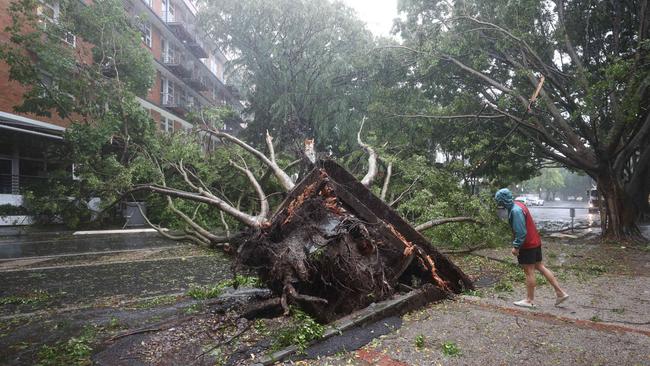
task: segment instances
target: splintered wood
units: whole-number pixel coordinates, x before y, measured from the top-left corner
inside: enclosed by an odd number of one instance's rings
[[[329,321],[392,296],[401,287],[415,288],[428,284],[436,288],[441,299],[474,287],[468,277],[398,215],[395,211],[374,195],[349,173],[332,161],[321,161],[304,180],[296,185],[271,219],[271,225],[259,232],[254,240],[249,240],[241,249],[244,264],[257,268],[260,276],[273,291],[281,295],[281,305],[287,310],[293,302],[324,321]]]

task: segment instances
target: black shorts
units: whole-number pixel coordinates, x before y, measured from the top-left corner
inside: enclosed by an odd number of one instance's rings
[[[528,249],[520,249],[519,254],[517,258],[519,264],[534,264],[542,261],[542,253],[541,246],[537,246],[539,247]]]

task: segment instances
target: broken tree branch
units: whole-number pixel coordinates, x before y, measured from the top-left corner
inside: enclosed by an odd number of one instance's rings
[[[265,225],[268,221],[267,222],[267,217],[269,214],[269,204],[265,194],[261,186],[253,174],[248,167],[243,159],[242,160],[244,167],[238,165],[231,160],[230,159],[230,164],[245,174],[254,188],[257,194],[260,201],[260,212],[256,217],[259,221],[261,225]]]
[[[471,222],[477,224],[482,225],[483,223],[473,218],[469,217],[456,217],[452,218],[448,218],[431,220],[415,227],[415,231],[423,231],[431,228],[437,226],[449,223],[464,222]]]
[[[389,204],[391,207],[395,205],[400,202],[409,191],[413,188],[420,178],[420,176],[418,176],[409,186],[406,190],[405,190],[395,199]]]
[[[366,187],[370,187],[375,178],[377,174],[377,154],[373,148],[369,145],[364,143],[361,138],[361,134],[366,118],[365,116],[362,120],[357,136],[357,141],[364,151],[369,154],[368,163],[368,172],[360,182]]]
[[[278,166],[276,162],[269,158],[263,153],[234,136],[214,129],[206,125],[204,131],[212,135],[229,141],[241,147],[254,156],[260,161],[271,169],[285,191],[289,192],[293,189],[295,185],[289,175],[282,169]],[[274,156],[274,151],[272,155]]]
[[[382,188],[380,195],[381,201],[385,201],[392,174],[392,162],[389,162],[386,170],[386,174]]]

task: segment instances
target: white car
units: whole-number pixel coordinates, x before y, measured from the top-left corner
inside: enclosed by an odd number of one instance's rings
[[[539,198],[528,198],[531,203],[529,204],[536,206],[543,206],[544,204],[544,200]]]
[[[531,205],[531,199],[525,196],[519,196],[515,198],[515,201],[517,201],[525,204],[526,206]]]
[[[518,201],[523,203],[527,206],[543,206],[544,204],[544,200],[539,198],[533,197],[523,196],[519,196],[515,198],[515,201]]]

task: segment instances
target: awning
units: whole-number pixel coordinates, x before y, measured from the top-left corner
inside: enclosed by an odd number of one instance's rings
[[[6,112],[0,111],[0,129],[13,131],[35,135],[58,140],[63,140],[63,133],[65,132],[65,128],[57,125],[36,120],[26,117]]]

